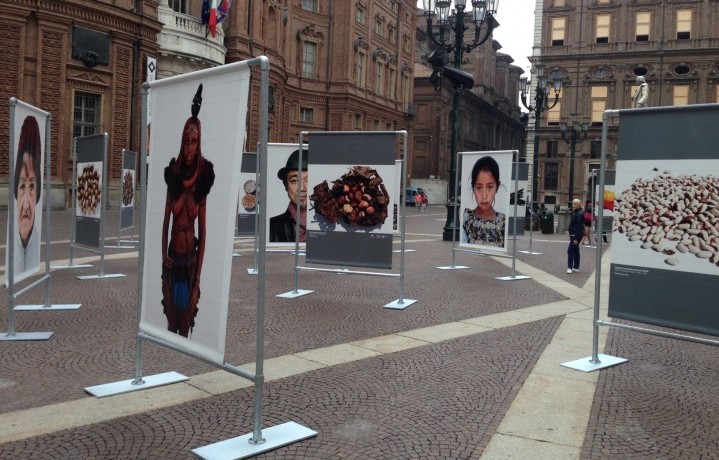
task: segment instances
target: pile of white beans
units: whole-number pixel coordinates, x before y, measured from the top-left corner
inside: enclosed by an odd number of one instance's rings
[[[719,267],[719,177],[695,175],[681,175],[673,176],[666,172],[651,179],[638,179],[617,198],[615,205],[616,214],[613,223],[613,230],[623,234],[631,241],[640,242],[643,249],[650,249],[668,256],[663,262],[674,267],[680,263],[676,253],[690,253]]]

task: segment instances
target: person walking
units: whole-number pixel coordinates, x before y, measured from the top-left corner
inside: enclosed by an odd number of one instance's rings
[[[584,227],[584,215],[581,202],[578,198],[572,201],[572,213],[569,228],[569,243],[567,251],[568,256],[567,271],[568,274],[579,271],[580,261],[580,254],[579,245],[583,235]]]
[[[417,191],[414,198],[415,200],[415,205],[416,209],[418,212],[422,212],[422,197],[420,193],[418,192]]]

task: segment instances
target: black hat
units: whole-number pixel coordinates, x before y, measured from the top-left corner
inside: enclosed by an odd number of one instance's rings
[[[299,163],[299,159],[300,151],[296,149],[289,157],[285,166],[278,171],[277,175],[279,179],[285,182],[288,173],[292,170],[300,170]],[[304,149],[302,151],[302,170],[307,170],[308,160],[308,150]]]

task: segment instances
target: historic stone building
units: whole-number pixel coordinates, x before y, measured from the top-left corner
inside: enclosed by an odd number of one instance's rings
[[[270,60],[270,142],[297,142],[301,131],[404,130],[408,132],[408,169],[411,178],[447,180],[449,158],[451,91],[447,86],[440,92],[428,91],[425,74],[415,78],[417,50],[418,14],[415,0],[236,0],[213,38],[201,21],[202,0],[66,0],[58,3],[41,0],[6,0],[0,4],[0,22],[5,46],[0,69],[0,98],[15,97],[52,113],[52,207],[61,208],[70,205],[73,137],[107,132],[109,136],[109,206],[117,206],[123,148],[141,152],[142,84],[150,76],[162,78],[266,54]],[[475,76],[475,88],[467,93],[462,116],[462,148],[520,148],[521,129],[514,97],[519,70],[511,64],[511,58],[496,52],[500,46],[491,40],[469,58],[469,67]],[[259,79],[253,79],[245,148],[252,151],[258,140],[259,108]],[[8,110],[0,112],[0,144],[8,145]],[[423,95],[420,115],[415,100],[415,85]],[[8,153],[0,153],[0,167],[7,171]],[[419,122],[422,127],[417,142],[415,125]],[[446,196],[442,189],[438,202]]]
[[[543,115],[540,128],[538,193],[540,202],[566,206],[569,193],[570,144],[563,141],[559,122],[571,122],[574,113],[580,121],[589,124],[586,140],[576,145],[573,194],[577,198],[590,199],[591,171],[600,167],[602,116],[605,109],[620,109],[633,107],[631,97],[636,88],[636,76],[644,76],[649,86],[648,106],[712,103],[719,101],[719,34],[716,23],[719,3],[706,1],[592,0],[538,0],[536,9],[538,16],[533,64],[545,64],[545,74],[555,73],[563,76],[563,87],[559,104]],[[618,129],[616,121],[611,123],[609,131],[607,169],[615,166]]]
[[[60,208],[69,204],[72,161],[73,137],[107,132],[109,136],[109,153],[108,172],[117,192],[121,168],[121,153],[124,148],[139,150],[140,129],[141,85],[146,56],[158,54],[157,36],[163,25],[157,21],[157,1],[116,0],[94,1],[78,0],[52,1],[30,0],[4,0],[0,5],[0,33],[3,49],[0,59],[0,99],[6,104],[11,96],[52,113],[51,145],[52,149],[52,191],[50,199],[53,207]],[[0,175],[7,184],[9,132],[9,108],[0,110],[0,143],[3,147],[0,157]],[[7,204],[7,187],[3,186],[0,202]]]

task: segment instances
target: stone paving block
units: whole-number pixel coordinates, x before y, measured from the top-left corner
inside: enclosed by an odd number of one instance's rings
[[[513,436],[499,434],[494,436],[487,447],[483,452],[481,456],[482,460],[529,460],[528,453],[531,453],[531,459],[564,460],[576,460],[579,456],[581,450],[573,446],[567,446]]]
[[[211,372],[193,376],[189,380],[188,384],[208,393],[214,395],[220,394],[251,386],[255,384],[249,380],[224,370],[219,370]]]
[[[536,316],[520,311],[511,311],[509,312],[501,313],[466,319],[461,322],[488,328],[496,329],[500,328],[509,327],[516,325],[541,319]]]
[[[439,325],[425,328],[417,329],[410,331],[402,332],[401,335],[430,343],[435,343],[451,339],[489,331],[493,329],[462,322],[464,323],[455,323]]]
[[[421,346],[427,345],[426,341],[422,341],[399,335],[394,334],[362,340],[352,342],[352,345],[372,350],[379,353],[391,353],[405,350]]]
[[[565,379],[554,376],[530,375],[525,382],[516,399],[518,403],[513,405],[507,413],[497,431],[505,435],[516,436],[545,442],[561,444],[581,448],[587,427],[587,421],[591,408],[595,387],[593,383],[572,379]]]
[[[329,366],[340,364],[363,359],[379,355],[380,353],[361,347],[349,344],[342,344],[340,345],[297,353],[296,356],[307,360]]]

